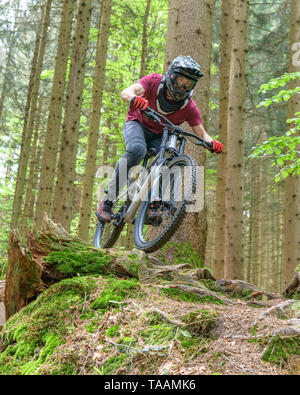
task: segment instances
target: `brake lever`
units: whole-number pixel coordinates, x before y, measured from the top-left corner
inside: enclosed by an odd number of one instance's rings
[[[159,123],[161,123],[160,118],[154,114],[152,110],[148,109],[144,110],[141,110],[140,112],[145,114],[145,116],[146,116],[150,119]]]
[[[213,144],[209,142],[207,142],[203,140],[204,141],[199,141],[195,142],[195,145],[199,145],[202,146],[207,149],[211,152],[213,153],[214,152],[213,148]]]

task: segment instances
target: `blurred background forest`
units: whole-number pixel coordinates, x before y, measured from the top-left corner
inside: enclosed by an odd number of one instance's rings
[[[204,212],[207,227],[193,228],[193,232],[205,234],[205,242],[200,253],[206,266],[222,277],[224,273],[224,255],[221,244],[227,248],[224,240],[225,212],[229,223],[240,222],[239,235],[231,237],[239,251],[239,271],[235,276],[274,292],[280,291],[290,278],[299,260],[299,177],[282,171],[282,161],[275,160],[282,151],[273,152],[270,148],[266,156],[250,157],[254,147],[273,137],[281,136],[287,131],[288,99],[268,106],[257,107],[264,99],[275,93],[258,92],[261,85],[290,71],[292,18],[291,6],[299,13],[298,1],[254,0],[248,2],[225,0],[139,0],[133,1],[97,0],[0,0],[0,208],[0,258],[4,268],[7,257],[7,246],[11,228],[19,227],[21,232],[34,223],[39,227],[43,211],[73,233],[91,242],[95,225],[94,213],[97,203],[96,191],[103,180],[94,176],[100,165],[115,165],[125,149],[122,130],[128,105],[120,100],[120,92],[146,74],[155,73],[163,74],[170,60],[179,54],[190,55],[203,66],[206,78],[197,85],[195,97],[209,134],[223,142],[228,153],[223,155],[201,154],[200,163],[205,165],[206,208]],[[246,3],[245,35],[240,37],[241,49],[245,56],[242,86],[245,97],[242,114],[243,123],[230,121],[229,144],[219,130],[226,123],[220,111],[225,78],[228,82],[230,74],[222,69],[222,52],[230,59],[230,47],[225,47],[231,40],[234,17],[232,11],[240,3]],[[241,217],[230,220],[230,214],[226,209],[224,188],[229,185],[239,188],[241,196],[240,206],[236,213]],[[243,155],[238,159],[239,176],[229,172],[225,183],[225,158],[235,159],[235,148],[229,145],[235,138]],[[126,229],[118,243],[118,247],[133,247],[131,232]],[[182,36],[181,44],[174,49],[174,41]],[[223,242],[217,239],[218,231],[223,230]],[[197,32],[202,49],[197,43],[194,32]],[[299,19],[295,35],[300,35]],[[218,192],[218,185],[223,187],[223,192]],[[217,202],[218,195],[224,203]],[[190,237],[185,233],[185,242]]]

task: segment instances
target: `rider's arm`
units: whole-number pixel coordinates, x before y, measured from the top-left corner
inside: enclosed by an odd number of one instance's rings
[[[136,83],[125,89],[121,92],[120,96],[122,100],[128,103],[130,103],[132,98],[136,96],[141,96],[144,92],[145,91],[143,86],[139,83]]]
[[[205,140],[205,141],[212,142],[213,140],[208,134],[204,128],[202,124],[201,125],[197,125],[193,127],[192,126],[193,133]]]

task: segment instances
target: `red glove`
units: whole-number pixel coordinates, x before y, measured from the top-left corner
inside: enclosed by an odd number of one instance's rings
[[[131,105],[135,108],[139,110],[145,110],[148,106],[149,103],[148,100],[140,96],[134,96],[131,100]]]
[[[224,145],[220,142],[216,140],[213,140],[212,142],[213,148],[213,152],[217,153],[218,154],[222,152],[224,147]]]

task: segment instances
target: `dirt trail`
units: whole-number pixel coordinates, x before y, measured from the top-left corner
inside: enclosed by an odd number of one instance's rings
[[[162,375],[167,368],[169,374],[198,374],[209,375],[213,374],[238,375],[242,374],[249,375],[283,375],[291,373],[290,367],[286,364],[283,366],[264,362],[261,358],[263,350],[262,346],[258,342],[254,342],[253,339],[270,335],[276,330],[288,326],[286,321],[273,316],[268,316],[259,321],[259,316],[269,308],[282,302],[284,299],[277,299],[264,303],[269,306],[257,308],[251,307],[244,301],[240,301],[236,304],[232,305],[201,304],[201,306],[195,304],[177,301],[173,301],[167,305],[161,307],[166,313],[176,319],[179,319],[181,315],[200,308],[202,309],[213,310],[218,313],[217,324],[210,333],[210,340],[207,352],[199,354],[196,358],[184,363],[176,351],[170,353],[170,358],[159,368]],[[150,306],[143,306],[148,309]]]

